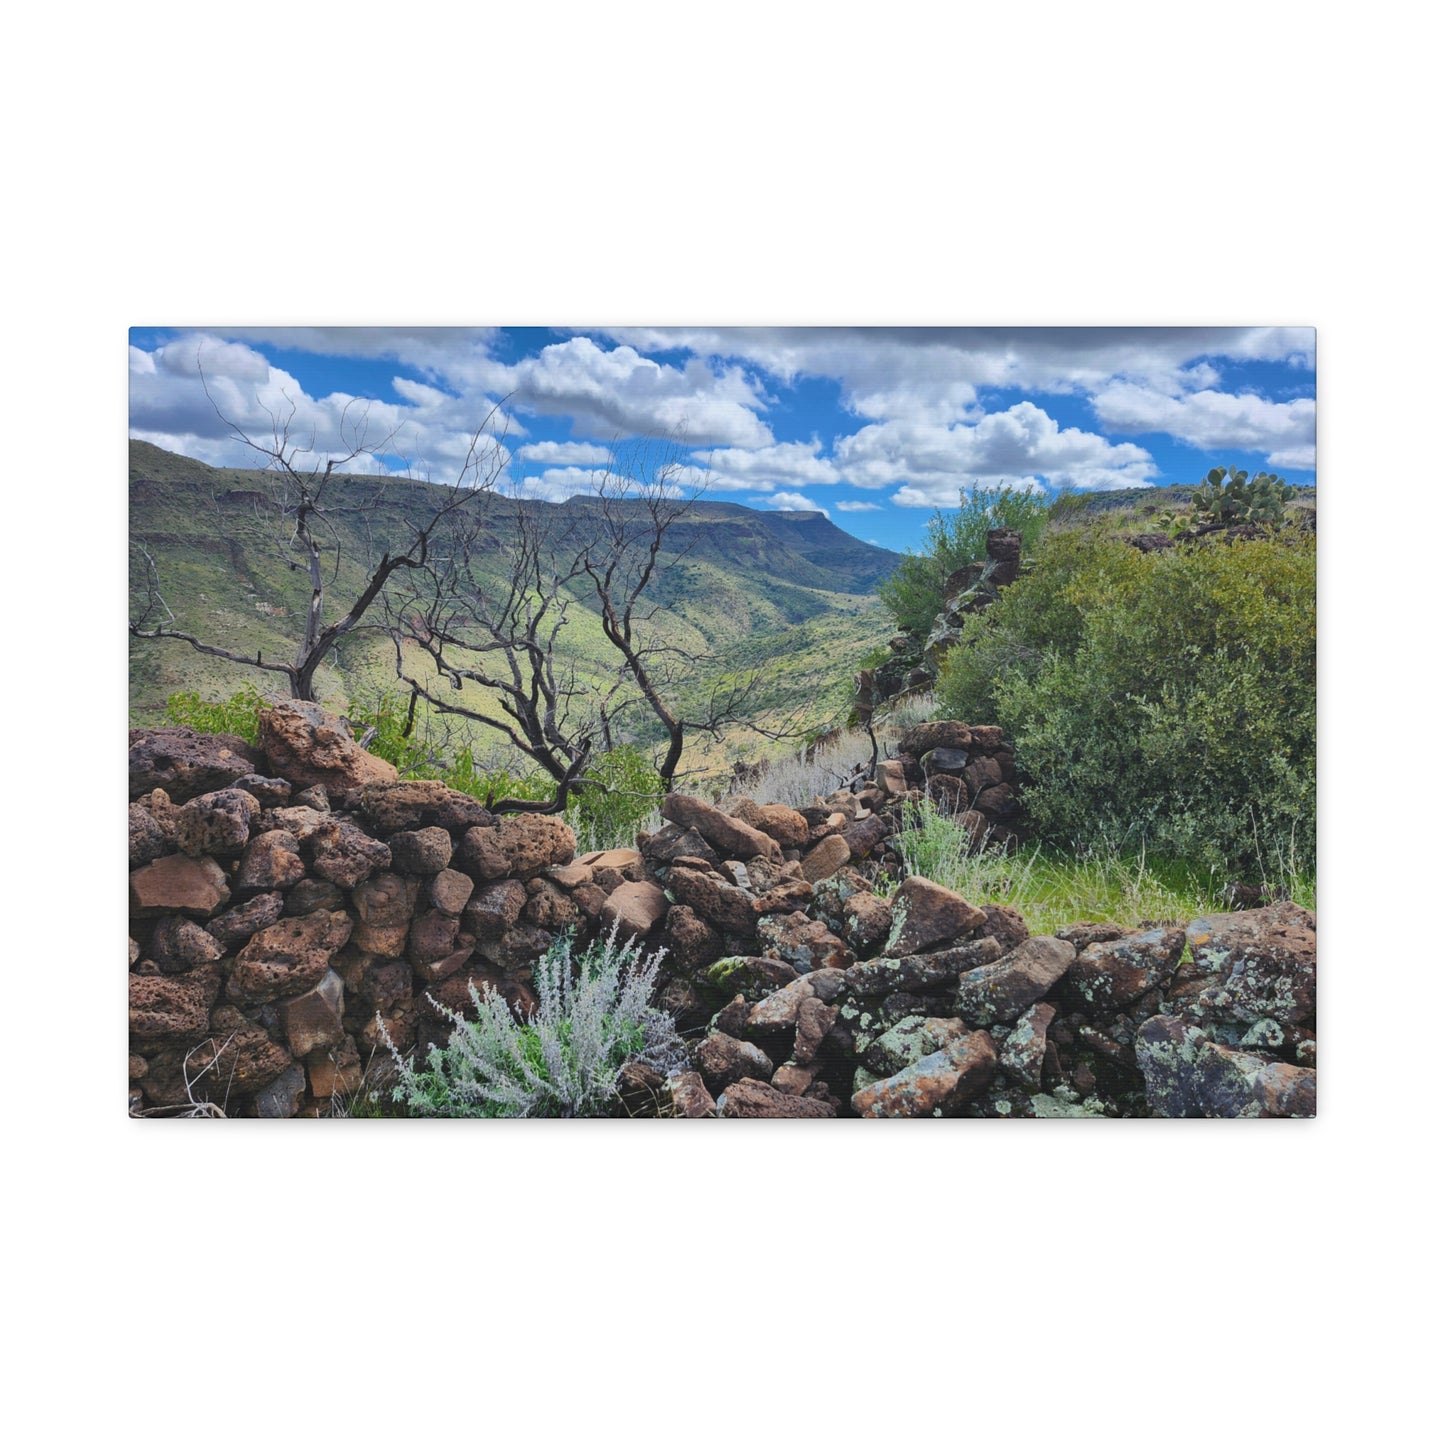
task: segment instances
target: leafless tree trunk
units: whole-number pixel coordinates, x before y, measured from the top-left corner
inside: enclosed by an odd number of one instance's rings
[[[506,454],[491,429],[499,409],[494,408],[475,431],[458,476],[443,492],[427,523],[414,529],[405,548],[385,551],[370,567],[365,583],[342,615],[326,622],[327,591],[337,582],[344,548],[329,515],[338,490],[344,490],[346,467],[362,455],[374,455],[391,444],[394,432],[373,441],[368,436],[368,406],[351,403],[342,414],[340,429],[346,451],[304,468],[301,459],[313,455],[314,434],[303,444],[291,436],[296,410],[294,402],[286,415],[271,414],[272,437],[258,442],[215,408],[234,436],[263,459],[262,468],[276,477],[284,529],[281,551],[286,567],[305,571],[311,588],[295,653],[290,661],[241,654],[179,629],[163,597],[155,561],[142,548],[145,582],[129,631],[137,639],[182,641],[203,654],[286,677],[292,699],[313,701],[316,670],[342,638],[355,631],[397,572],[427,567],[437,529],[494,486]]]

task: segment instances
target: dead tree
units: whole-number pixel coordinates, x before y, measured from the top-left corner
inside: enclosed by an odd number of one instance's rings
[[[703,665],[713,660],[664,640],[656,623],[663,605],[656,596],[661,577],[687,555],[695,541],[678,546],[675,527],[692,513],[701,489],[686,490],[678,483],[683,470],[677,448],[666,448],[659,457],[645,444],[634,444],[600,478],[585,508],[587,539],[576,559],[592,586],[605,637],[619,656],[621,671],[635,685],[635,693],[623,706],[641,702],[662,728],[666,740],[655,766],[666,791],[672,791],[688,735],[702,733],[717,739],[728,724],[741,723],[760,735],[777,738],[799,735],[795,717],[774,730],[747,716],[762,674],[755,671],[740,681],[719,681],[705,699],[683,702]]]
[[[271,439],[258,441],[220,412],[207,387],[206,395],[233,436],[262,458],[262,469],[275,477],[281,526],[279,548],[285,567],[305,572],[311,588],[296,649],[291,661],[235,652],[178,628],[162,594],[156,565],[146,549],[138,547],[145,579],[129,629],[135,639],[183,641],[202,654],[286,677],[292,699],[313,701],[316,669],[344,637],[355,632],[397,572],[427,566],[437,530],[495,485],[507,455],[491,429],[499,408],[494,408],[471,436],[469,449],[454,481],[445,487],[424,526],[413,525],[404,546],[386,548],[370,560],[365,581],[341,615],[325,621],[327,595],[338,579],[345,549],[330,515],[336,505],[345,506],[346,468],[361,456],[374,456],[392,443],[394,431],[373,441],[368,435],[369,405],[349,402],[338,424],[345,452],[305,465],[303,459],[314,456],[314,434],[304,444],[291,436],[297,408],[293,401],[285,414],[271,413]]]
[[[494,508],[492,517],[451,518],[444,553],[416,568],[406,592],[390,600],[397,674],[414,700],[423,699],[434,713],[463,719],[501,736],[544,771],[555,785],[552,798],[544,800],[489,796],[486,805],[497,812],[561,812],[581,785],[603,723],[591,688],[578,683],[575,666],[559,658],[557,643],[577,602],[572,589],[582,573],[576,545],[567,538],[572,522],[553,507],[517,499],[512,506]],[[495,701],[501,716],[483,706],[483,697],[465,697],[468,683]],[[421,658],[429,661],[431,676],[422,675]]]

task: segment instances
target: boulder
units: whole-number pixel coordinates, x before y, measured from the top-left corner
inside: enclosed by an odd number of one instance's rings
[[[280,829],[273,829],[256,835],[246,845],[235,880],[236,893],[242,897],[285,890],[300,882],[306,872],[298,841],[291,833]]]
[[[787,1118],[791,1119],[832,1118],[837,1116],[837,1106],[825,1100],[782,1093],[766,1082],[752,1078],[739,1080],[718,1097],[717,1112],[719,1118]]]
[[[869,814],[846,825],[840,837],[848,844],[851,860],[861,860],[869,857],[890,834],[890,826],[886,818],[878,814]]]
[[[903,957],[882,957],[852,965],[842,975],[845,985],[853,993],[864,997],[916,992],[953,984],[960,975],[995,962],[1003,952],[995,938],[983,938],[954,948],[927,954],[907,955]]]
[[[900,797],[908,790],[902,763],[894,759],[879,761],[874,774],[876,785],[889,797]]]
[[[261,805],[250,793],[237,789],[228,789],[202,795],[188,802],[176,812],[174,823],[174,840],[179,850],[194,857],[205,855],[228,857],[239,855],[247,842],[253,822],[261,816]]]
[[[890,1077],[918,1063],[924,1058],[941,1051],[962,1040],[970,1031],[960,1019],[911,1015],[903,1019],[867,1045],[862,1052],[862,1060],[866,1067],[881,1078]]]
[[[710,965],[723,956],[722,937],[687,905],[679,904],[668,909],[663,934],[663,944],[667,948],[671,967],[692,974]]]
[[[1029,938],[1030,934],[1028,926],[1022,915],[1011,907],[1003,905],[982,905],[987,921],[977,929],[978,936],[996,937],[1005,953]]]
[[[273,1042],[264,1029],[248,1021],[236,1009],[217,1009],[211,1021],[211,1036],[190,1053],[184,1064],[185,1073],[191,1078],[191,1096],[228,1106],[236,1098],[254,1095],[277,1079],[291,1066],[292,1061],[286,1049]]]
[[[198,919],[211,918],[231,897],[225,874],[218,863],[209,858],[193,858],[183,854],[172,854],[147,864],[130,875],[129,895],[131,912],[142,917],[152,917],[169,912],[179,912]]]
[[[715,1094],[743,1077],[769,1081],[776,1067],[771,1059],[755,1045],[718,1032],[712,1032],[697,1046],[695,1062],[709,1088]]]
[[[342,1019],[343,1013],[344,989],[342,981],[335,971],[328,969],[318,983],[308,992],[280,1004],[280,1018],[292,1055],[299,1060],[314,1051],[340,1042],[344,1036]]]
[[[894,915],[902,918],[902,925],[891,951],[897,955],[920,954],[945,946],[971,933],[987,921],[986,915],[959,895],[926,878],[911,875],[900,885],[894,897]]]
[[[321,784],[337,794],[371,784],[399,781],[395,766],[365,751],[354,741],[348,723],[314,703],[291,700],[260,712],[259,745],[271,770],[299,786]]]
[[[285,806],[292,796],[292,785],[283,778],[269,778],[253,773],[236,779],[231,786],[249,793],[257,799],[263,809],[272,809]]]
[[[529,899],[522,913],[525,921],[555,933],[573,929],[580,918],[579,908],[568,893],[554,885],[544,877],[531,878],[525,885]]]
[[[170,850],[170,838],[149,810],[137,804],[130,804],[128,822],[129,832],[129,867],[133,870],[159,858]]]
[[[219,915],[206,925],[206,930],[215,940],[223,953],[233,952],[257,931],[277,921],[284,913],[285,898],[278,892],[258,894],[237,907]]]
[[[408,925],[414,912],[420,886],[416,878],[404,878],[397,874],[384,872],[372,875],[352,889],[351,898],[359,919],[364,923],[376,925]]]
[[[479,939],[499,939],[518,922],[527,901],[525,887],[514,879],[487,884],[478,889],[463,911],[464,926]]]
[[[495,842],[507,864],[506,874],[524,880],[540,875],[549,867],[570,862],[575,854],[575,834],[572,828],[559,818],[536,814],[522,814],[503,818],[497,826]]]
[[[664,797],[661,811],[664,818],[684,829],[694,829],[711,845],[723,855],[743,860],[759,855],[781,859],[781,848],[777,841],[763,832],[729,816],[700,799],[677,793],[669,793]]]
[[[843,906],[844,921],[842,935],[857,957],[867,957],[877,952],[885,943],[892,927],[892,910],[887,901],[873,893],[856,893],[846,899]]]
[[[775,1032],[797,1027],[803,1001],[816,997],[811,979],[806,976],[792,980],[781,988],[762,997],[748,1012],[745,1023],[747,1030],[762,1032]]]
[[[1047,1030],[1056,1013],[1054,1005],[1038,1002],[1022,1015],[999,1049],[999,1063],[1003,1071],[1023,1088],[1036,1093],[1042,1089],[1042,1069],[1047,1046]]]
[[[805,912],[766,915],[757,921],[757,935],[760,949],[764,955],[783,959],[800,972],[829,968],[845,969],[856,960],[852,951],[821,922],[810,919]]]
[[[492,826],[474,826],[466,832],[452,859],[453,865],[478,882],[483,883],[505,878],[509,871],[509,859],[502,849],[496,828]]]
[[[997,962],[972,970],[960,977],[956,1003],[959,1016],[973,1026],[987,1026],[1004,1023],[1012,1024],[1032,1005],[1051,989],[1076,961],[1073,946],[1057,938],[1041,936],[1029,939],[1013,948]]]
[[[174,803],[182,803],[200,795],[229,787],[238,779],[256,771],[261,756],[238,736],[226,734],[205,734],[186,727],[169,727],[131,732],[129,754],[129,786],[131,800],[162,788]]]
[[[796,980],[798,975],[790,965],[776,959],[748,956],[729,956],[708,967],[704,976],[708,983],[727,994],[741,993],[750,1000],[756,1001]]]
[[[793,1053],[793,1058],[797,1063],[806,1065],[814,1060],[836,1021],[839,1010],[816,997],[803,997],[799,1003]],[[801,1093],[803,1089],[789,1090],[784,1091]]]
[[[851,861],[853,854],[848,842],[841,834],[830,833],[815,844],[800,860],[804,878],[812,884],[816,884],[832,876]]]
[[[960,1113],[965,1105],[988,1087],[998,1069],[994,1043],[988,1033],[980,1030],[968,1035],[895,1074],[854,1093],[852,1100],[855,1111],[863,1118],[886,1118],[953,1117]]]
[[[691,908],[697,915],[722,932],[744,938],[752,938],[758,922],[754,896],[748,891],[726,882],[716,874],[673,864],[667,875],[667,889],[675,901]]]
[[[668,911],[668,901],[661,887],[651,882],[631,882],[623,884],[608,896],[602,908],[602,922],[606,928],[617,927],[619,937],[624,939],[645,938],[663,919]]]
[[[1068,971],[1069,995],[1087,1014],[1105,1017],[1119,1012],[1170,978],[1184,948],[1184,930],[1156,928],[1133,933],[1114,941],[1090,944],[1079,952]]]
[[[1189,923],[1184,932],[1192,954],[1188,973],[1207,987],[1196,995],[1200,1017],[1253,1024],[1266,1019],[1285,1025],[1308,1023],[1315,1016],[1317,979],[1315,915],[1292,903],[1284,902],[1265,908],[1202,917]]]
[[[908,754],[915,758],[921,758],[936,748],[969,749],[974,743],[975,732],[963,723],[949,720],[941,720],[918,724],[904,731],[898,742],[898,752]]]
[[[1150,1108],[1158,1116],[1173,1118],[1211,1117],[1314,1117],[1316,1104],[1315,1071],[1252,1054],[1211,1041],[1200,1027],[1180,1017],[1156,1016],[1142,1023],[1135,1037],[1135,1055],[1145,1083]]]
[[[306,1075],[303,1065],[294,1062],[287,1065],[276,1077],[255,1093],[255,1102],[257,1117],[265,1119],[277,1118],[286,1119],[295,1117],[306,1091]]]
[[[400,831],[391,835],[386,842],[391,854],[391,866],[399,872],[418,875],[433,875],[449,867],[454,849],[450,834],[441,827],[429,826],[420,829]]]
[[[318,828],[309,841],[312,858],[312,871],[318,876],[345,888],[354,888],[376,871],[389,868],[391,864],[391,854],[387,845],[371,837],[354,824],[334,819]]]
[[[221,974],[215,966],[208,964],[174,976],[144,976],[132,973],[129,978],[129,1027],[132,1038],[146,1043],[181,1042],[203,1038],[209,1026],[210,1011],[221,986]]]
[[[806,843],[809,831],[809,824],[796,810],[781,804],[762,804],[757,807],[758,819],[753,825],[773,839],[784,848],[800,848]]]
[[[148,955],[164,973],[181,973],[199,965],[215,962],[227,951],[214,936],[199,924],[182,916],[173,915],[160,919],[152,933]]]
[[[361,814],[378,832],[387,834],[433,826],[442,827],[451,832],[460,832],[474,826],[490,826],[493,816],[478,800],[434,780],[407,780],[368,784],[350,794],[346,801],[350,809]]]
[[[254,935],[238,955],[227,985],[227,997],[244,1007],[307,991],[322,980],[336,951],[347,942],[353,923],[344,912],[317,912],[302,918],[285,918]]]
[[[428,885],[428,895],[434,906],[447,913],[460,916],[471,898],[475,887],[473,882],[465,873],[449,868],[444,868],[435,874]]]
[[[715,1101],[707,1089],[700,1074],[690,1071],[671,1075],[667,1081],[675,1115],[681,1118],[715,1118],[716,1110]]]

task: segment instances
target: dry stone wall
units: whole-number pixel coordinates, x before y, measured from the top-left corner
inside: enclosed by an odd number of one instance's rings
[[[231,1115],[277,1117],[326,1113],[361,1086],[364,1069],[388,1061],[387,1038],[403,1052],[444,1040],[447,1009],[471,1013],[472,991],[496,990],[522,1014],[533,1004],[531,965],[564,929],[588,937],[610,928],[668,951],[658,1002],[676,1017],[689,1042],[691,1066],[668,1079],[630,1070],[625,1111],[688,1117],[976,1117],[1302,1115],[1314,1113],[1314,917],[1290,904],[1197,920],[1184,929],[1090,924],[1035,938],[1013,909],[975,905],[925,878],[897,878],[890,855],[904,802],[933,793],[983,833],[1010,816],[1011,760],[998,730],[935,722],[912,730],[872,779],[795,809],[736,795],[716,805],[674,793],[664,800],[664,826],[628,847],[580,855],[566,822],[534,813],[495,818],[474,799],[433,782],[406,781],[355,743],[344,723],[311,704],[287,703],[263,713],[259,747],[178,727],[133,733],[130,754],[130,1098],[133,1112],[166,1113],[212,1105]]]

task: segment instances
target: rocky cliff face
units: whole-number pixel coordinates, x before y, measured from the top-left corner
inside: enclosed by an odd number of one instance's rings
[[[940,722],[912,730],[874,778],[797,810],[734,796],[718,806],[676,794],[665,800],[665,826],[629,847],[576,856],[572,829],[555,817],[494,817],[474,799],[433,782],[408,782],[356,745],[344,723],[312,705],[288,703],[264,713],[260,746],[174,727],[131,735],[130,1092],[134,1112],[210,1106],[224,1113],[276,1118],[319,1113],[360,1086],[366,1064],[443,1039],[445,1019],[429,1001],[468,1013],[472,988],[498,991],[522,1014],[533,1005],[531,966],[559,932],[613,929],[669,951],[659,1000],[690,1033],[694,1068],[670,1078],[629,1076],[629,1111],[724,1117],[978,1117],[1300,1115],[1314,1112],[1314,917],[1288,905],[1198,920],[1182,930],[1089,925],[1034,939],[1012,909],[976,906],[924,878],[887,883],[901,805],[953,780],[972,802],[1007,817],[1009,759],[996,730]]]

